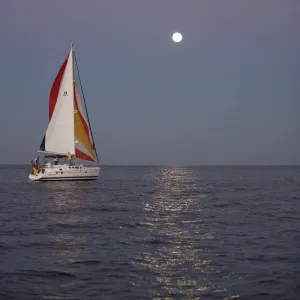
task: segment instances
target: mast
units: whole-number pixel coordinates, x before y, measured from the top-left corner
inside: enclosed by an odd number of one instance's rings
[[[87,107],[83,90],[83,88],[80,76],[79,69],[76,56],[74,49],[74,44],[72,41],[71,45],[74,56],[74,58],[78,75],[79,82],[80,84],[80,88],[82,93],[85,110],[87,118],[89,129],[91,134],[92,142],[93,143],[92,146],[94,150],[96,155],[97,162],[99,165],[99,161],[94,139],[93,134],[91,127],[89,118],[88,114]],[[73,75],[74,77],[74,74]]]
[[[74,60],[73,62],[74,58],[73,60],[74,48],[74,43],[72,40],[71,44],[71,48],[72,58],[72,72],[73,84],[75,82],[74,73]]]
[[[71,41],[71,47],[72,63],[72,76],[73,82],[72,80],[73,87],[72,87],[74,92],[73,95],[73,117],[74,115],[75,108],[74,105],[75,94],[74,87],[75,80],[74,71],[74,57],[73,59],[74,53],[74,43],[75,42]],[[76,144],[75,146],[76,138],[74,133],[74,140],[73,138],[74,148],[74,157],[77,162],[76,155]],[[74,123],[74,127],[75,125],[75,116],[73,119]]]

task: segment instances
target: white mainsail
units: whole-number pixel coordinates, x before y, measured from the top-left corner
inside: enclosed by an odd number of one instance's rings
[[[73,69],[73,49],[71,49],[54,82],[50,93],[49,110],[49,122],[44,141],[44,151],[56,153],[67,154],[65,153],[75,154],[74,131],[74,108]]]

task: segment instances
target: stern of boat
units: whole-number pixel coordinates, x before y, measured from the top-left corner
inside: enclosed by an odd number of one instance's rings
[[[40,173],[34,174],[30,173],[29,175],[29,179],[32,181],[36,181],[41,179],[44,175],[41,171]]]

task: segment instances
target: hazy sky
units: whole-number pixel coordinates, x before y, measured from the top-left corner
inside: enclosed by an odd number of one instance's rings
[[[2,0],[0,14],[0,92],[1,98],[0,121],[0,163],[29,163],[44,136],[48,121],[48,99],[50,89],[57,72],[69,50],[71,40],[75,40],[75,50],[78,60],[90,117],[101,164],[300,164],[300,0],[250,0],[246,1],[182,0],[63,0]],[[181,31],[185,39],[179,44],[171,42],[171,34],[175,31]]]

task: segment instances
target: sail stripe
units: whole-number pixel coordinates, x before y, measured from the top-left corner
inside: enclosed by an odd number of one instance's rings
[[[92,143],[90,133],[82,106],[81,104],[79,92],[78,91],[76,82],[74,82],[74,105],[75,113],[74,111],[75,117],[75,137],[77,141],[75,148],[79,151],[74,154],[78,157],[78,158],[91,161],[95,161],[95,151],[92,145]]]
[[[89,145],[92,149],[92,145],[89,133],[89,130],[87,125],[83,117],[80,112],[79,110],[79,116],[82,123],[87,136],[89,143]]]
[[[51,89],[49,103],[49,121],[50,121],[54,111],[58,97],[59,92],[61,83],[65,70],[68,61],[69,55],[70,54],[68,54],[56,77]]]
[[[95,161],[96,161],[95,157],[94,150],[93,148],[87,148],[81,141],[77,139],[75,148],[81,152],[85,154]]]
[[[93,162],[96,162],[94,161],[96,160],[91,157],[87,155],[81,151],[76,148],[75,150],[75,154],[77,158]]]
[[[88,124],[88,123],[85,112],[83,108],[82,104],[78,90],[78,88],[76,82],[75,83],[75,87],[77,98],[77,104],[80,114],[81,112],[81,116],[84,120],[86,125],[85,127],[86,127],[85,129],[88,137],[90,141],[91,146],[92,144],[92,139],[90,130],[87,124]]]
[[[77,96],[77,92],[76,89],[74,93],[75,103],[75,109],[78,111],[80,119],[83,125],[84,129],[89,141],[90,145],[91,147],[92,145],[89,133],[89,129],[86,121],[83,115],[82,114],[81,110],[78,104]]]

